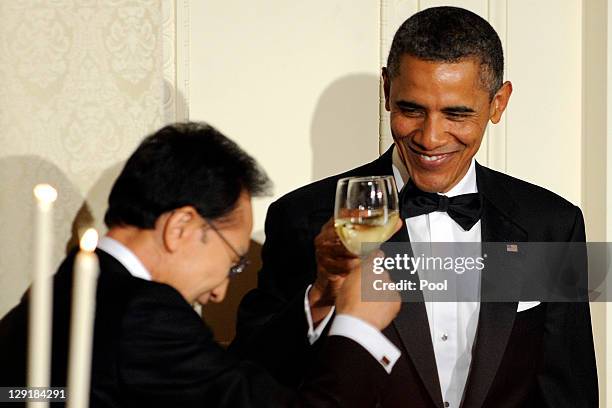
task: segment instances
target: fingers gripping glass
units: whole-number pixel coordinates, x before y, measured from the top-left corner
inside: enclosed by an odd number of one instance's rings
[[[246,255],[240,255],[219,230],[215,226],[210,220],[206,220],[210,226],[217,234],[221,239],[231,250],[238,258],[238,261],[230,268],[229,273],[229,277],[231,278],[243,272],[250,263]]]

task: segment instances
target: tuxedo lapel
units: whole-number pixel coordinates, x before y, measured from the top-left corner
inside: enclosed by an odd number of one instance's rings
[[[372,176],[381,175],[393,175],[392,166],[392,161],[393,145],[388,150],[383,153],[380,157],[369,164],[371,173],[366,175],[374,175]]]
[[[441,386],[440,386],[428,319],[422,292],[418,290],[407,294],[413,299],[403,299],[402,307],[393,324],[406,351],[407,356],[413,363],[425,387],[436,406],[442,406]],[[404,243],[409,252],[408,256],[412,256],[408,232],[404,224],[395,235],[388,242]],[[418,282],[418,273],[412,276]]]
[[[493,172],[476,164],[478,190],[483,195],[483,210],[481,220],[481,236],[483,244],[483,252],[487,254],[485,268],[482,272],[481,303],[478,329],[474,346],[470,371],[462,407],[482,407],[501,361],[515,320],[517,307],[517,301],[506,302],[496,301],[499,297],[499,282],[506,284],[504,299],[517,299],[521,281],[521,262],[516,252],[510,251],[503,245],[486,246],[490,242],[527,242],[527,233],[512,220],[517,208],[511,196],[498,181]]]
[[[404,302],[400,311],[393,324],[402,342],[407,354],[407,358],[411,360],[431,398],[436,406],[442,406],[442,401],[441,390],[430,331],[429,324],[424,302],[420,301],[412,301],[410,302]]]

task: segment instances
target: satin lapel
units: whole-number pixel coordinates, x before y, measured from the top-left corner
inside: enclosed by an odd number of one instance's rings
[[[372,162],[372,175],[393,175],[392,166],[392,156],[394,145],[384,152],[376,161]]]
[[[436,406],[442,406],[441,386],[440,386],[428,319],[423,296],[421,291],[416,291],[412,294],[415,298],[403,302],[401,309],[393,324],[405,348],[408,357],[413,363],[424,385]],[[409,246],[409,237],[405,225],[388,241],[391,242],[405,243]],[[418,275],[413,276],[418,280]]]
[[[481,221],[483,249],[487,256],[482,274],[481,300],[478,329],[474,346],[471,366],[462,407],[467,408],[482,406],[502,360],[513,326],[516,315],[517,301],[507,302],[493,301],[499,293],[498,282],[511,282],[507,289],[513,293],[505,293],[506,299],[517,299],[515,291],[520,291],[521,273],[520,260],[516,253],[508,250],[504,245],[486,246],[486,242],[506,242],[515,243],[527,241],[527,233],[511,220],[516,208],[512,197],[503,189],[490,170],[477,166],[477,180],[479,192],[483,193],[483,210]]]

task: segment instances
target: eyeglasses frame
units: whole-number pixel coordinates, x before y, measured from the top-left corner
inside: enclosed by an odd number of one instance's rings
[[[230,268],[228,276],[232,278],[240,274],[250,265],[250,261],[247,257],[247,255],[240,255],[234,247],[219,230],[210,219],[206,219],[206,221],[210,226],[211,228],[231,250],[238,258],[238,261]]]

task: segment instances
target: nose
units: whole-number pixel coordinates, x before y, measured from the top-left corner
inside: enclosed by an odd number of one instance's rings
[[[229,283],[229,278],[226,278],[222,283],[211,291],[210,296],[210,301],[215,303],[219,303],[222,302],[225,298],[227,290]]]
[[[412,141],[423,151],[434,151],[438,148],[444,145],[445,130],[444,125],[444,119],[434,114],[427,114],[423,120],[421,128],[416,134]]]

